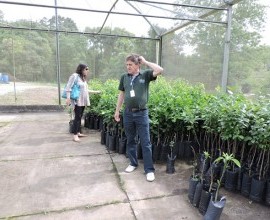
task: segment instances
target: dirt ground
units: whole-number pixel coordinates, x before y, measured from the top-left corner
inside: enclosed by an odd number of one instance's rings
[[[59,105],[58,90],[57,86],[48,85],[44,84],[26,83],[18,82],[14,84],[15,83],[11,82],[7,84],[0,83],[0,98],[1,100],[0,105]],[[65,103],[63,99],[61,99],[61,103]]]

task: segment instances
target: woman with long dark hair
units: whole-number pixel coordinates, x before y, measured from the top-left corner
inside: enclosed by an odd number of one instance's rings
[[[73,141],[77,142],[81,142],[80,141],[79,137],[83,137],[87,135],[82,134],[80,130],[81,126],[81,120],[84,112],[85,106],[90,106],[90,101],[89,97],[88,84],[86,80],[86,78],[89,73],[89,67],[85,64],[79,64],[77,67],[76,72],[72,74],[69,78],[66,88],[67,97],[66,102],[67,106],[71,105],[73,107],[75,116],[73,123],[73,130],[74,132]],[[70,93],[71,89],[74,84],[75,83],[80,86],[80,95],[78,99],[76,100],[70,99]]]

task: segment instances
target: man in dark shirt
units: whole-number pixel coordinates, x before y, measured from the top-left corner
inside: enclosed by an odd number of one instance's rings
[[[149,118],[147,106],[149,91],[149,85],[150,81],[156,80],[157,76],[161,74],[163,70],[163,68],[156,64],[148,61],[143,57],[135,54],[131,54],[126,59],[127,72],[121,76],[119,87],[120,92],[119,93],[114,119],[118,122],[120,121],[119,113],[123,103],[125,107],[124,110],[123,118],[125,133],[127,137],[127,141],[128,155],[131,162],[125,171],[129,173],[135,170],[138,165],[136,136],[138,135],[140,139],[140,143],[142,147],[144,170],[146,174],[146,179],[151,182],[155,180],[154,169],[152,157],[152,146],[150,140]],[[141,65],[145,65],[150,68],[143,71],[139,70]]]

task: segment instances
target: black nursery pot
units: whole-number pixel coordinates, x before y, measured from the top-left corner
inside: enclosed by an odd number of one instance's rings
[[[106,144],[106,131],[104,130],[102,130],[100,134],[101,134],[101,144],[104,145]]]
[[[197,159],[200,161],[198,161],[200,173],[201,171],[204,175],[210,167],[210,158],[206,159],[205,158],[204,154],[200,154],[200,157]]]
[[[89,116],[89,129],[94,129],[94,116],[95,115],[91,114]]]
[[[195,194],[197,184],[201,181],[197,178],[193,178],[192,175],[189,180],[188,196],[188,198],[191,204],[192,203],[193,203],[194,196]]]
[[[120,137],[119,140],[119,148],[118,153],[121,154],[125,154],[126,152],[126,144],[127,140],[126,137],[122,136],[124,137]]]
[[[193,203],[192,201],[193,206],[198,207],[199,207],[199,205],[201,197],[201,193],[203,188],[203,185],[200,181],[196,186],[195,192],[194,194]]]
[[[227,198],[223,197],[216,202],[214,200],[214,196],[212,196],[210,201],[206,212],[204,216],[203,220],[219,220],[226,203],[226,199]]]
[[[174,167],[176,156],[172,156],[172,159],[168,154],[167,156],[167,160],[166,169],[166,173],[173,174],[175,171],[175,165]]]
[[[213,172],[214,180],[216,180],[220,179],[221,173],[221,168],[222,168],[220,163],[216,164],[217,163],[212,163]]]
[[[238,177],[239,169],[237,169],[234,171],[226,170],[225,175],[225,183],[224,188],[230,191],[235,191],[237,187]]]
[[[204,189],[201,191],[201,195],[199,205],[199,212],[204,215],[206,213],[211,197],[211,193],[208,191]]]
[[[120,136],[116,135],[115,140],[115,153],[119,153],[119,137]]]
[[[266,190],[266,194],[265,201],[266,205],[269,205],[270,207],[270,179],[268,179],[267,182]]]
[[[162,144],[161,145],[160,160],[160,161],[165,162],[166,162],[168,153],[169,146],[164,143]]]
[[[184,159],[185,151],[185,147],[184,142],[178,141],[176,143],[177,148],[176,146],[177,150],[178,148],[177,157],[179,159]]]
[[[157,162],[159,159],[160,158],[161,146],[160,144],[153,143],[152,146],[152,154],[153,162]]]
[[[113,135],[109,135],[109,140],[108,149],[111,151],[115,151],[116,149],[116,136],[112,134]]]
[[[251,187],[251,188],[249,196],[250,199],[256,202],[261,202],[263,199],[264,191],[265,193],[266,180],[260,180],[256,177],[258,176],[254,176],[253,178],[252,176]]]
[[[99,130],[99,118],[100,117],[96,116],[94,118],[94,128],[95,130]]]
[[[89,113],[86,113],[84,119],[84,127],[89,128]]]
[[[106,138],[105,145],[108,149],[109,145],[109,135],[110,137],[109,131],[106,131]]]
[[[249,197],[251,186],[252,177],[248,175],[250,174],[247,173],[243,173],[242,181],[241,190],[241,194],[244,196]]]
[[[99,120],[99,130],[103,130],[103,125],[104,127],[103,120],[103,119],[100,115]]]
[[[216,164],[217,163],[212,163],[205,174],[205,180],[206,184],[210,185],[211,179],[211,175],[213,175],[213,179],[215,183],[219,178],[220,180],[221,170],[221,165],[220,163]]]
[[[241,191],[242,181],[243,175],[243,171],[244,173],[243,169],[240,168],[238,173],[237,184],[236,189],[237,191]]]

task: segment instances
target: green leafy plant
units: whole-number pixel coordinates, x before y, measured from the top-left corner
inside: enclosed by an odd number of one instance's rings
[[[219,91],[215,94],[206,94],[202,85],[189,85],[186,81],[180,80],[171,81],[160,76],[156,81],[150,84],[149,90],[150,94],[148,103],[151,135],[153,142],[168,143],[172,134],[176,135],[175,143],[179,143],[187,141],[193,142],[199,139],[199,152],[208,152],[213,160],[217,157],[222,156],[222,152],[226,152],[230,155],[237,155],[241,164],[247,164],[249,171],[256,172],[260,178],[267,178],[269,163],[268,154],[270,143],[270,103],[267,99],[257,100],[256,105],[241,95],[229,95]],[[91,89],[100,90],[101,94],[92,96],[90,110],[102,117],[104,123],[110,125],[115,121],[113,117],[118,94],[118,80],[108,80],[104,83],[91,81]],[[230,161],[228,165],[233,171],[237,166],[234,162]]]
[[[238,166],[239,168],[241,167],[240,162],[240,161],[235,158],[233,154],[224,153],[224,151],[222,155],[223,156],[218,157],[214,162],[215,163],[223,162],[223,167],[221,175],[219,180],[217,180],[217,189],[215,197],[215,202],[217,202],[217,199],[219,194],[219,190],[221,186],[221,184],[225,174],[225,172],[231,162]]]
[[[103,117],[103,121],[110,124],[111,122],[112,124],[114,120],[113,116],[114,117],[115,108],[117,100],[118,94],[118,87],[119,81],[115,80],[108,80],[103,84],[101,91],[102,91],[100,95],[99,96],[97,104],[94,106],[95,105],[90,106],[94,112]],[[101,88],[99,86],[99,84],[95,84],[95,87],[92,86],[93,89]]]

